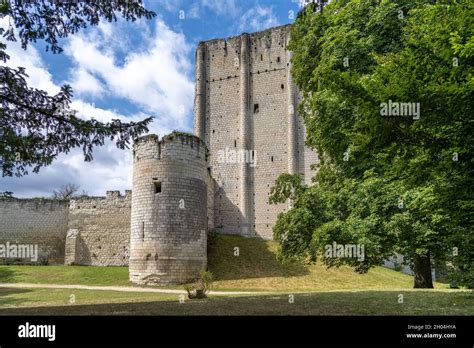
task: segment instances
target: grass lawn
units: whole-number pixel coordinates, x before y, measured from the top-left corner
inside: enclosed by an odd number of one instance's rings
[[[238,296],[231,297],[215,296],[202,300],[187,300],[181,305],[177,294],[145,293],[131,293],[111,291],[74,290],[56,289],[5,289],[0,289],[0,315],[170,315],[368,315],[372,314],[385,315],[474,315],[474,300],[472,292],[449,290],[424,290],[386,291],[380,290],[323,292],[307,294],[303,293],[295,294],[294,303],[289,303],[289,298],[287,294],[276,295]],[[75,296],[75,304],[69,304],[71,294]],[[398,303],[400,293],[405,297],[403,303]]]
[[[373,268],[366,274],[358,274],[348,267],[327,269],[321,264],[307,266],[295,263],[281,265],[276,259],[275,254],[277,244],[272,241],[264,241],[259,239],[220,235],[209,248],[208,265],[215,277],[214,290],[270,291],[275,292],[302,292],[361,289],[365,290],[386,289],[411,289],[413,285],[413,277],[382,267]],[[0,266],[0,283],[69,284],[115,286],[128,286],[128,267],[59,266],[11,266]],[[447,288],[446,284],[435,283],[435,288]],[[239,247],[240,255],[234,256],[234,247]],[[173,288],[182,289],[181,285]]]
[[[46,284],[78,284],[83,285],[124,286],[129,286],[128,273],[128,267],[105,267],[83,266],[66,266],[60,265],[38,266],[14,265],[8,266],[0,266],[0,283],[23,283]]]
[[[413,290],[413,277],[382,267],[376,267],[363,276],[346,267],[327,269],[320,264],[307,266],[296,263],[281,264],[275,259],[276,242],[233,236],[218,236],[209,249],[208,265],[215,278],[213,290],[269,291],[281,294],[226,296],[215,296],[202,300],[188,300],[183,304],[179,304],[179,294],[150,293],[68,289],[26,289],[0,288],[0,314],[65,315],[221,315],[360,315],[369,314],[390,315],[474,315],[474,296],[472,291],[460,291],[447,289],[445,284],[435,283],[435,290]],[[11,266],[0,266],[0,283],[70,284],[104,286],[129,286],[128,267],[55,266]],[[239,247],[240,255],[234,256],[234,247]],[[289,303],[289,294],[294,295],[294,303]],[[72,294],[76,300],[74,304],[69,303]],[[398,303],[400,293],[403,295],[403,303]],[[183,289],[182,285],[173,288]]]

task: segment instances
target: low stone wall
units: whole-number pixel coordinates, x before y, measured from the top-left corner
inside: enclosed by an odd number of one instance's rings
[[[72,200],[70,201],[69,220],[66,245],[66,256],[65,263],[70,264],[103,266],[123,266],[128,265],[129,254],[130,234],[131,191],[126,191],[125,196],[121,196],[119,191],[107,191],[107,197],[96,197]]]
[[[68,221],[68,202],[48,199],[26,199],[4,198],[0,200],[0,263],[29,264],[60,264],[64,263],[65,253],[65,244]],[[38,254],[36,259],[29,257],[13,257],[15,248],[22,248],[22,246],[37,246]]]

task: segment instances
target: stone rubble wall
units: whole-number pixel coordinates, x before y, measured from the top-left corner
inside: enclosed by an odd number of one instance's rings
[[[125,196],[121,196],[119,191],[107,191],[107,197],[95,197],[70,200],[68,230],[66,244],[66,264],[105,266],[128,266],[130,235],[131,191],[126,191]]]

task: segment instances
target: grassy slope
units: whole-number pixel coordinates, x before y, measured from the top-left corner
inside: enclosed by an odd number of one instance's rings
[[[265,291],[291,291],[295,292],[363,289],[411,289],[413,285],[413,277],[384,267],[377,267],[371,270],[366,274],[358,274],[348,267],[326,269],[320,262],[316,265],[306,266],[296,263],[282,265],[276,259],[275,254],[277,247],[276,242],[233,236],[220,236],[209,250],[208,266],[215,276],[216,281],[213,288],[217,290],[232,289],[260,290]],[[239,256],[234,256],[234,247],[239,247]],[[435,288],[446,288],[445,284],[436,283]]]
[[[297,292],[339,290],[368,289],[411,289],[413,285],[413,277],[382,267],[377,267],[362,275],[347,267],[327,269],[321,264],[313,265],[309,267],[296,263],[281,265],[275,258],[276,242],[233,236],[219,236],[209,250],[208,265],[216,280],[213,289],[218,290],[243,290]],[[0,266],[0,282],[7,283],[65,284],[98,285],[110,285],[123,286],[130,285],[128,281],[128,268],[124,267],[57,266]],[[234,256],[234,247],[239,247],[240,256]],[[445,288],[446,285],[436,283],[436,288]]]

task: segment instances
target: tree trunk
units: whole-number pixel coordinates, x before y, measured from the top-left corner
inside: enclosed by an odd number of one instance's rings
[[[414,288],[433,288],[433,287],[430,258],[429,252],[427,255],[423,255],[415,254],[414,257]]]

